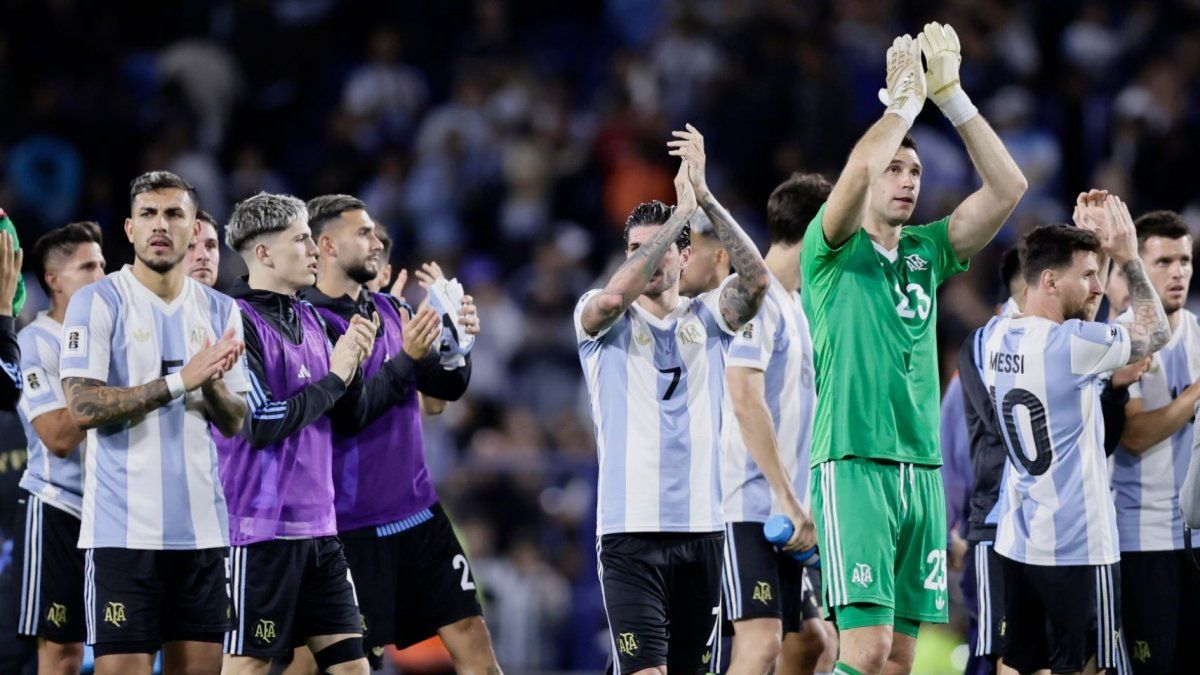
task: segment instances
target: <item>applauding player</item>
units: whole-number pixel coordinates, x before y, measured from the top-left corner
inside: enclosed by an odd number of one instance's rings
[[[377,315],[380,329],[362,366],[368,392],[372,408],[364,413],[363,428],[355,434],[334,433],[334,480],[338,528],[359,593],[369,660],[379,669],[386,644],[405,647],[439,634],[460,673],[499,672],[478,599],[469,561],[436,495],[425,459],[418,394],[425,393],[441,401],[461,398],[470,379],[470,358],[460,367],[444,369],[435,346],[442,336],[443,323],[435,310],[426,307],[409,319],[409,308],[392,296],[370,291],[365,287],[379,277],[384,249],[377,234],[382,232],[357,198],[346,195],[323,195],[307,202],[320,254],[317,285],[304,292],[337,335],[357,320]],[[477,332],[479,322],[469,295],[465,296],[460,321],[466,331]],[[427,272],[440,270],[429,264],[417,277],[433,281]]]
[[[953,29],[933,23],[916,40],[906,35],[896,39],[887,54],[886,112],[856,144],[828,200],[807,230],[801,255],[804,307],[810,320],[817,362],[818,399],[812,446],[814,512],[822,555],[826,604],[842,632],[838,673],[879,673],[890,660],[890,672],[909,672],[921,621],[947,621],[945,505],[940,475],[939,412],[940,385],[935,334],[937,288],[945,279],[965,269],[965,261],[990,241],[1024,192],[1026,181],[996,135],[958,84],[960,48]],[[948,216],[925,226],[903,227],[912,215],[920,191],[922,165],[908,132],[928,93],[961,135],[983,184]],[[930,70],[921,69],[922,50]]]
[[[1104,451],[1104,426],[1099,407],[1100,374],[1145,358],[1166,344],[1170,326],[1138,255],[1133,224],[1120,201],[1109,195],[1105,204],[1110,219],[1098,238],[1092,231],[1067,225],[1044,226],[1028,234],[1021,245],[1021,267],[1028,286],[1024,315],[994,318],[983,331],[982,371],[1010,455],[1001,491],[995,550],[1003,559],[1007,637],[1004,662],[1022,673],[1048,667],[1056,673],[1081,673],[1095,655],[1097,669],[1117,666],[1121,651],[1117,528]],[[1092,304],[1102,293],[1099,253],[1104,252],[1121,268],[1129,284],[1132,317],[1126,326],[1091,322]]]
[[[60,375],[72,420],[87,431],[80,547],[85,549],[85,624],[88,643],[95,647],[97,674],[151,673],[155,653],[164,645],[167,666],[180,672],[215,673],[221,669],[220,644],[229,617],[224,558],[229,539],[225,497],[217,477],[217,458],[209,423],[225,436],[239,432],[247,407],[243,394],[250,389],[242,361],[241,316],[232,300],[187,277],[182,263],[196,230],[197,197],[191,185],[172,173],[157,171],[141,175],[131,185],[131,215],[124,228],[134,247],[135,263],[79,290],[70,300],[64,322]]]
[[[599,463],[598,528],[599,573],[610,632],[614,673],[691,673],[715,670],[719,663],[720,581],[723,537],[718,484],[717,459],[724,385],[724,351],[737,331],[758,312],[769,284],[769,273],[755,246],[706,188],[703,139],[691,126],[675,135],[672,153],[683,160],[675,179],[678,205],[670,207],[656,201],[637,206],[628,218],[625,231],[627,259],[604,288],[590,291],[579,300],[574,316],[577,341],[595,422]],[[687,224],[699,201],[739,274],[727,278],[718,289],[688,300],[679,296],[680,269],[689,257]]]

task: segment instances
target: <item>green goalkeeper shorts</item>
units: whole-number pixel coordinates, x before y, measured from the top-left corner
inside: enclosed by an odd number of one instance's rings
[[[939,468],[852,457],[823,462],[813,469],[811,484],[812,505],[822,562],[822,589],[827,615],[834,617],[842,629],[873,625],[893,624],[896,619],[942,623],[948,622],[946,527],[945,498]],[[853,605],[871,605],[890,611],[852,612],[858,625],[841,625],[848,617],[838,617],[838,609]]]

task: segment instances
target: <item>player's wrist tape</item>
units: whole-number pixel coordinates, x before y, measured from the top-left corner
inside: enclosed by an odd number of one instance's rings
[[[180,374],[177,372],[166,375],[165,380],[172,399],[176,399],[186,394],[186,388]]]
[[[908,97],[902,106],[891,105],[887,108],[886,113],[894,114],[900,117],[905,121],[908,128],[912,127],[916,118],[920,112],[923,106],[923,101],[913,97]]]
[[[978,114],[978,110],[964,90],[960,87],[946,99],[937,104],[944,115],[956,128],[973,118]]]

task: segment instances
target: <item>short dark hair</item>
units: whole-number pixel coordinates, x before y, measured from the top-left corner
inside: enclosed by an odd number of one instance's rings
[[[151,171],[141,174],[130,182],[130,206],[132,207],[137,196],[144,193],[165,189],[180,189],[187,192],[198,212],[199,204],[198,195],[194,186],[180,176],[168,171]]]
[[[1190,235],[1188,227],[1181,215],[1176,212],[1168,210],[1155,210],[1142,215],[1134,222],[1140,249],[1150,237],[1161,237],[1169,239],[1178,239]]]
[[[244,200],[236,205],[226,227],[225,240],[227,246],[240,253],[247,243],[263,235],[271,234],[285,230],[297,219],[307,219],[308,215],[305,203],[296,197],[290,195],[261,192]]]
[[[675,206],[666,204],[658,200],[654,200],[637,205],[632,211],[626,221],[623,237],[624,244],[628,245],[630,232],[633,227],[663,225],[668,221],[676,210]],[[681,251],[690,245],[690,226],[685,224],[674,242]]]
[[[1020,249],[1017,247],[1010,247],[1003,253],[1000,268],[1000,279],[1006,293],[1013,280],[1022,274],[1020,254]]]
[[[197,212],[197,220],[205,222],[211,225],[216,229],[219,229],[219,225],[213,216],[204,210],[198,209]]]
[[[379,239],[382,244],[383,248],[381,256],[382,261],[386,264],[389,262],[390,253],[392,245],[392,241],[385,226],[377,225],[374,231],[375,236]]]
[[[48,297],[52,293],[45,279],[48,259],[55,254],[72,255],[77,245],[87,243],[103,245],[102,230],[96,221],[78,221],[50,231],[38,238],[35,242],[32,249],[37,280]]]
[[[903,148],[907,148],[912,150],[915,152],[919,152],[914,138],[910,133],[906,133],[901,142],[900,147]]]
[[[767,203],[767,226],[772,244],[793,245],[801,241],[808,226],[824,202],[828,199],[832,186],[824,176],[816,173],[803,174],[796,172],[772,191]]]
[[[1035,228],[1024,236],[1020,245],[1020,262],[1026,282],[1031,286],[1036,286],[1043,271],[1050,269],[1063,269],[1070,266],[1075,253],[1081,251],[1098,253],[1101,249],[1100,242],[1096,235],[1090,231],[1066,224],[1052,224]]]
[[[366,206],[363,201],[353,196],[342,194],[321,195],[311,199],[306,203],[309,214],[309,225],[315,238],[319,236],[325,225],[341,216],[345,212],[356,210],[365,210]]]

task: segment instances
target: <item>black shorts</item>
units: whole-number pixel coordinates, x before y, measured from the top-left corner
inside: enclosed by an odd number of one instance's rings
[[[978,624],[978,633],[974,655],[994,660],[1003,654],[1006,638],[1004,580],[1004,565],[1000,555],[994,550],[993,541],[972,543],[969,555],[973,556]]]
[[[361,622],[354,586],[341,544],[336,536],[275,540],[230,547],[229,572],[234,621],[224,640],[224,650],[227,654],[265,659],[284,656],[313,636],[362,633]]]
[[[600,537],[597,548],[602,597],[609,623],[613,664],[609,670],[617,675],[662,666],[675,675],[715,672],[720,661],[721,627],[720,604],[724,533],[646,533],[608,534]]]
[[[1098,669],[1117,667],[1122,651],[1119,624],[1120,602],[1120,564],[1092,566],[1084,565],[1051,567],[1024,564],[1000,556],[1004,570],[1007,641],[1004,653],[1004,663],[1022,672],[1048,668],[1054,673],[1082,671],[1092,656],[1096,656]]]
[[[163,643],[175,641],[219,642],[229,624],[230,607],[226,581],[224,548],[192,550],[144,550],[109,548],[94,548],[85,550],[84,590],[86,633],[86,642],[94,647],[97,656],[121,653],[154,653]]]
[[[84,574],[84,553],[77,547],[80,530],[80,519],[47,503],[35,495],[22,491],[18,500],[18,506],[24,518],[24,527],[17,531],[13,549],[14,563],[19,571],[20,583],[19,609],[17,632],[21,635],[41,638],[61,644],[84,642],[85,634],[83,586]]]
[[[1121,568],[1123,633],[1134,671],[1137,675],[1183,673],[1195,670],[1200,662],[1200,592],[1200,573],[1187,550],[1174,551],[1122,552]]]
[[[736,630],[736,622],[747,619],[762,618],[775,618],[783,620],[783,632],[800,632],[804,621],[820,617],[820,609],[813,598],[812,587],[805,579],[805,567],[788,554],[779,551],[763,537],[763,524],[755,522],[726,523],[724,555],[723,600],[726,621],[732,624],[726,627]]]
[[[373,668],[381,668],[384,646],[390,644],[403,648],[432,637],[440,628],[482,613],[470,564],[448,518],[440,504],[435,504],[423,514],[424,521],[404,530],[390,534],[373,527],[341,534],[346,556],[358,587],[365,632],[364,644]]]

